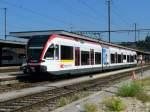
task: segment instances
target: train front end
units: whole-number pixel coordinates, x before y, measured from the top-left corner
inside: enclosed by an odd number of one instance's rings
[[[39,73],[43,72],[41,73],[47,72],[47,67],[43,65],[42,64],[44,60],[41,59],[42,54],[44,49],[45,44],[46,44],[49,37],[50,36],[39,36],[29,39],[27,46],[26,52],[27,50],[26,57],[26,63],[25,63],[21,66],[21,70],[25,73],[31,73],[29,74],[35,73]]]

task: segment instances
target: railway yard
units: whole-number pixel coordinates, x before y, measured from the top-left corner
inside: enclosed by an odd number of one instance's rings
[[[90,38],[82,35],[78,35],[67,31],[59,30],[49,30],[45,31],[38,31],[16,32],[11,32],[10,34],[18,38],[27,38],[28,42],[26,45],[26,57],[22,58],[22,66],[6,66],[7,64],[6,62],[4,67],[0,67],[0,112],[48,112],[52,111],[57,112],[98,112],[105,111],[103,112],[112,111],[129,111],[132,109],[128,109],[128,105],[126,106],[122,103],[121,96],[117,96],[120,95],[125,94],[125,97],[130,97],[136,94],[138,95],[134,96],[138,98],[142,101],[149,102],[150,100],[150,95],[144,92],[149,91],[149,87],[145,91],[142,81],[143,80],[150,77],[150,65],[148,60],[150,53],[139,50],[126,47]],[[110,101],[103,101],[105,99],[109,98],[109,97],[113,99],[107,99]],[[149,112],[150,109],[146,107],[146,111]],[[125,83],[129,84],[132,86],[124,85]],[[112,103],[113,100],[116,103]],[[122,92],[117,92],[119,90]],[[110,110],[113,108],[115,110]],[[1,63],[2,66],[4,63]],[[102,103],[98,103],[101,101]],[[103,103],[105,102],[105,106]],[[109,105],[113,105],[112,107]]]
[[[70,112],[70,109],[74,109],[73,112],[77,112],[81,109],[76,105],[78,105],[82,102],[86,103],[84,101],[84,100],[79,103],[75,103],[73,107],[73,104],[69,104],[72,106],[64,106],[64,105],[68,103],[63,103],[63,98],[67,98],[70,99],[70,103],[77,100],[81,99],[90,95],[96,94],[103,91],[107,88],[110,88],[119,83],[123,81],[125,81],[131,79],[131,72],[134,70],[140,79],[141,77],[141,67],[136,67],[132,68],[128,68],[120,70],[108,71],[103,73],[89,74],[86,76],[77,77],[71,78],[67,78],[69,77],[59,80],[55,79],[57,80],[52,79],[39,81],[30,82],[30,77],[19,74],[15,75],[13,75],[12,74],[13,78],[8,78],[7,81],[10,80],[19,80],[13,83],[11,82],[5,83],[1,83],[6,81],[6,76],[11,76],[11,73],[6,75],[5,75],[4,79],[1,75],[0,99],[0,111],[3,112],[17,112],[15,111],[21,112],[23,111],[28,112],[43,111],[47,112],[51,111],[62,112]],[[141,78],[147,77],[149,77],[149,72],[150,66],[148,65],[147,65],[143,67],[143,77]],[[81,97],[75,95],[80,94]],[[27,77],[29,78],[24,78]],[[72,97],[75,96],[77,97]]]
[[[35,0],[0,0],[0,82],[0,112],[150,112],[150,34],[149,21],[150,17],[147,13],[150,7],[149,8],[150,1],[136,1],[127,0],[123,1],[107,0],[70,0],[48,0],[44,1],[40,0],[35,2]]]

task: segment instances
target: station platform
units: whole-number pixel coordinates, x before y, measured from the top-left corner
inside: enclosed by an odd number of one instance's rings
[[[7,67],[0,67],[0,73],[13,72],[21,71],[20,70],[20,66],[9,66]]]
[[[13,80],[17,78],[19,76],[23,76],[23,74],[20,70],[19,72],[12,72],[0,73],[0,81],[4,81]]]
[[[18,79],[22,77],[22,78],[26,76],[20,71],[18,72],[10,72],[4,73],[0,73],[0,85],[4,85],[17,83],[20,81]]]
[[[101,78],[107,76],[120,74],[125,72],[129,72],[131,71],[140,69],[140,67],[134,67],[136,68],[131,68],[120,70],[113,71],[105,73],[100,73],[96,74],[91,77],[92,76],[77,77],[79,78],[70,79],[60,80],[62,81],[51,82],[47,84],[42,85],[34,87],[22,89],[20,90],[15,90],[10,92],[2,93],[0,95],[0,102],[1,102],[13,99],[20,97],[22,97],[33,94],[42,92],[53,89],[59,87],[67,86],[68,85],[77,83],[91,80],[96,80],[94,79]]]

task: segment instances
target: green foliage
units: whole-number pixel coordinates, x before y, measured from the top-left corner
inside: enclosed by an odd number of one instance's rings
[[[150,50],[150,36],[146,36],[145,39],[146,40],[142,40],[135,42],[137,43],[133,42],[123,42],[119,45],[127,46],[125,47],[133,48],[146,51],[149,52]]]
[[[97,106],[96,105],[91,103],[92,104],[85,104],[84,106],[85,112],[97,112],[98,110]]]
[[[71,99],[73,100],[71,101],[75,101],[81,98],[81,95],[78,93],[77,93],[73,95]]]
[[[129,86],[129,84],[125,84],[120,87],[117,92],[118,97],[119,96],[128,97],[133,97],[143,92],[143,88],[140,83],[136,82],[131,83]]]
[[[150,42],[150,36],[146,36],[145,41],[146,42]]]
[[[121,111],[125,109],[125,106],[121,99],[116,97],[117,98],[113,97],[108,99],[107,99],[103,101],[103,104],[111,111]]]
[[[60,107],[61,107],[67,104],[82,98],[87,96],[91,93],[87,92],[83,91],[85,92],[80,92],[70,95],[72,96],[66,97],[61,97],[57,102],[57,106]]]
[[[67,104],[67,99],[65,97],[61,97],[59,100],[57,105],[59,106],[57,107],[61,107]]]
[[[82,92],[80,92],[73,94],[72,98],[71,96],[72,101],[75,101],[79,99],[83,98],[87,96],[89,96],[90,93],[86,91]]]

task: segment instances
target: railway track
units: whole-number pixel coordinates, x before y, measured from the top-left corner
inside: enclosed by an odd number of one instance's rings
[[[57,103],[58,99],[59,99],[63,96],[68,96],[80,91],[98,91],[103,89],[101,88],[107,87],[117,82],[123,78],[130,76],[130,73],[128,72],[125,73],[116,75],[109,76],[94,80],[83,82],[76,84],[74,84],[62,87],[52,87],[48,90],[43,92],[38,93],[14,99],[2,102],[0,102],[0,112],[18,112],[27,111],[35,107],[40,105],[41,106],[47,104],[51,105],[50,106],[49,109],[50,107],[49,111],[51,111],[57,108]]]
[[[9,92],[14,90],[18,90],[26,88],[33,87],[45,84],[48,84],[50,82],[48,81],[43,81],[41,82],[30,83],[28,82],[20,82],[11,84],[1,85],[0,88],[0,93]]]

